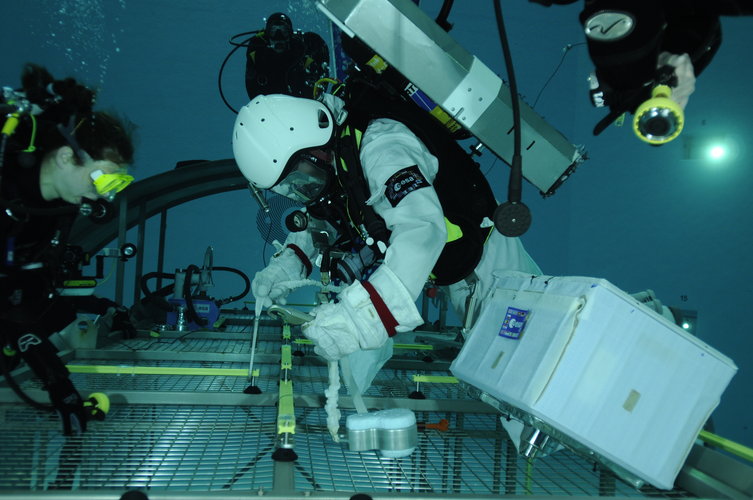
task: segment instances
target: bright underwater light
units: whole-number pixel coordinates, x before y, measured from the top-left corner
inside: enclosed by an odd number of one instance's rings
[[[708,152],[708,156],[710,159],[717,160],[723,159],[727,154],[727,149],[725,145],[719,144],[714,144],[709,147]]]
[[[701,160],[712,161],[716,163],[734,160],[737,155],[737,149],[736,141],[726,136],[693,136],[689,135],[683,137],[683,158],[687,160]]]

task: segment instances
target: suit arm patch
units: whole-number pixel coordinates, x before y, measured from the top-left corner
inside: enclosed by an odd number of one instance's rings
[[[391,176],[385,183],[386,189],[385,194],[390,203],[393,208],[406,196],[412,192],[422,188],[430,186],[430,184],[423,175],[417,165],[414,165],[400,170]]]

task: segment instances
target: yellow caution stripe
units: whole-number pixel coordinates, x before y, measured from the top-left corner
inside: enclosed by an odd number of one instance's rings
[[[429,383],[448,384],[454,384],[458,383],[458,378],[451,376],[444,376],[422,375],[413,375],[413,382]]]
[[[248,377],[248,369],[215,368],[167,367],[97,365],[67,365],[68,370],[72,373],[95,374],[140,375],[170,375],[193,376],[229,376]],[[255,369],[251,376],[259,376],[259,369]]]
[[[292,362],[291,345],[282,345],[281,348],[281,370],[288,370],[292,369]]]
[[[286,433],[293,434],[295,433],[295,423],[294,404],[292,380],[283,381],[281,379],[279,389],[278,411],[277,424],[278,434],[282,434]]]

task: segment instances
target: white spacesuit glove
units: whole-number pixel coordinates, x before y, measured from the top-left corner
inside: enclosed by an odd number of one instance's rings
[[[397,276],[383,264],[366,283],[355,282],[343,290],[338,297],[340,302],[323,304],[313,310],[316,319],[303,325],[302,331],[315,345],[315,352],[327,360],[334,361],[359,350],[375,349],[381,347],[395,332],[410,331],[423,323],[413,299]]]
[[[256,273],[252,283],[252,292],[257,302],[261,302],[263,307],[267,308],[274,303],[285,304],[285,299],[291,290],[284,282],[299,281],[310,273],[311,269],[304,264],[303,257],[300,250],[296,251],[289,245],[270,261],[267,267]]]
[[[673,66],[677,81],[676,86],[672,88],[671,99],[678,103],[684,109],[688,102],[690,95],[694,92],[696,79],[692,62],[689,54],[672,54],[667,52],[663,52],[658,55],[657,67],[668,65]]]

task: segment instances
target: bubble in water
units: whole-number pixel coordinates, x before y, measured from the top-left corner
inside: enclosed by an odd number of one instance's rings
[[[47,12],[49,36],[42,37],[46,46],[56,50],[62,43],[65,48],[63,55],[71,64],[71,72],[86,83],[103,87],[109,61],[113,53],[120,52],[119,45],[114,33],[123,31],[120,21],[120,17],[112,13],[113,6],[108,4],[108,0],[43,0],[43,11]],[[123,11],[126,6],[125,0],[120,0],[118,6]],[[91,64],[94,60],[103,63],[98,66]],[[57,27],[55,30],[51,29],[53,25]]]

